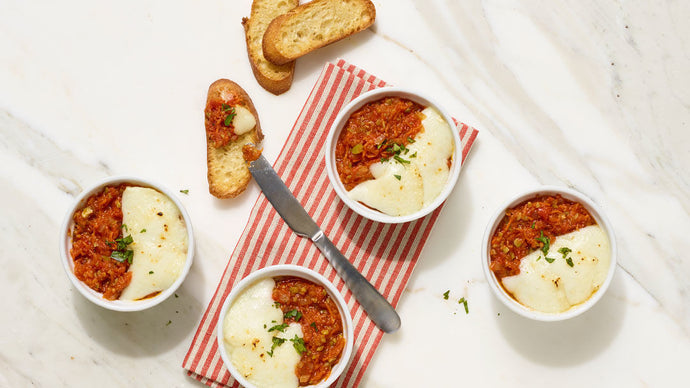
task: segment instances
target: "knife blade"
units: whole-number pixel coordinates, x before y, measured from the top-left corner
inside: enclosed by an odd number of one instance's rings
[[[306,211],[278,175],[262,154],[256,160],[249,162],[249,170],[266,197],[284,221],[298,236],[310,239],[327,259],[342,279],[373,322],[384,332],[389,333],[396,331],[401,325],[400,317],[392,306],[364,276],[359,272],[328,238]]]

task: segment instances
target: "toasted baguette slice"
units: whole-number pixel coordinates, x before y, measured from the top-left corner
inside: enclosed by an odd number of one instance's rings
[[[262,42],[265,31],[271,21],[276,17],[283,14],[299,5],[299,0],[254,0],[252,3],[250,18],[242,18],[242,24],[244,28],[245,32],[247,51],[251,68],[258,83],[266,90],[276,95],[281,94],[289,89],[293,80],[294,68],[294,62],[290,62],[280,65],[276,65],[266,60],[263,54]]]
[[[285,64],[316,49],[330,44],[367,28],[374,23],[376,14],[375,8],[372,2],[368,0],[314,0],[297,7],[283,15],[277,16],[268,26],[263,38],[263,51],[265,58],[276,64]]]
[[[212,195],[219,198],[228,198],[235,197],[244,191],[251,180],[251,175],[243,157],[242,148],[247,143],[259,144],[263,138],[257,113],[252,101],[246,92],[235,82],[225,79],[219,79],[211,84],[208,91],[205,113],[205,120],[207,147],[207,163],[209,190]],[[217,140],[222,137],[226,137],[227,144]],[[244,133],[237,135],[235,131]]]

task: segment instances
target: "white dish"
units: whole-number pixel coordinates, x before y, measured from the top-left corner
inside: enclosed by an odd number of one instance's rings
[[[375,221],[386,223],[400,223],[409,222],[424,217],[440,206],[448,197],[452,191],[458,179],[461,166],[461,159],[460,138],[452,117],[438,104],[431,99],[417,92],[408,89],[396,87],[383,87],[362,94],[346,105],[338,114],[328,134],[325,151],[326,170],[331,183],[340,199],[351,209],[362,216]],[[432,107],[439,111],[441,115],[450,127],[454,144],[452,162],[448,178],[442,191],[429,205],[411,214],[400,216],[391,216],[368,207],[350,198],[347,191],[341,181],[336,168],[335,153],[336,145],[341,132],[347,121],[353,113],[366,104],[388,96],[404,98],[420,104],[425,107]]]
[[[515,313],[531,319],[542,321],[558,321],[572,318],[581,314],[588,310],[599,301],[611,283],[616,267],[616,247],[615,238],[611,224],[599,207],[590,199],[584,195],[574,190],[553,186],[543,186],[518,194],[503,204],[489,221],[483,237],[481,255],[483,271],[491,290],[498,299]],[[560,194],[563,198],[581,203],[593,217],[598,225],[602,228],[608,237],[611,256],[607,275],[602,285],[586,301],[560,313],[548,313],[535,310],[520,303],[511,296],[502,286],[490,267],[490,250],[491,238],[504,215],[506,210],[530,199],[542,195],[555,195]]]
[[[114,176],[99,181],[82,191],[68,210],[66,214],[60,229],[60,254],[63,266],[68,277],[72,283],[82,295],[90,301],[104,308],[117,311],[140,311],[155,306],[173,294],[185,279],[192,265],[194,253],[194,241],[191,220],[181,203],[170,190],[161,185],[149,180],[131,176]],[[72,240],[70,235],[74,224],[73,219],[74,212],[82,207],[90,196],[97,193],[107,186],[114,186],[122,183],[129,183],[133,185],[152,188],[164,194],[173,201],[182,215],[186,227],[188,243],[186,260],[183,268],[179,276],[172,285],[154,297],[136,301],[118,300],[107,300],[98,292],[90,288],[76,277],[74,273],[74,262],[70,253]]]
[[[224,341],[223,321],[230,307],[242,292],[259,280],[284,276],[292,276],[302,278],[324,287],[338,307],[342,321],[343,333],[346,343],[339,361],[333,368],[328,378],[315,385],[307,386],[313,388],[325,388],[331,386],[338,378],[346,368],[352,355],[354,344],[354,327],[350,312],[345,301],[340,293],[331,282],[321,275],[314,271],[297,265],[276,265],[263,268],[252,273],[236,284],[226,298],[220,312],[216,331],[217,335],[218,346],[223,362],[235,380],[245,387],[250,388],[256,387],[240,374],[232,363],[226,351]]]

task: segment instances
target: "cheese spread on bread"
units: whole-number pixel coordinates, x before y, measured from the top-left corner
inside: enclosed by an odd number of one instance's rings
[[[151,188],[139,187],[128,187],[123,191],[122,201],[123,225],[128,229],[124,233],[129,233],[134,241],[128,246],[133,252],[132,263],[127,271],[133,275],[130,283],[123,291],[119,299],[126,300],[136,300],[153,295],[166,289],[172,285],[179,276],[184,266],[188,251],[187,230],[180,211],[173,201],[165,195]]]
[[[597,225],[592,225],[555,238],[551,243],[546,257],[556,259],[549,263],[544,257],[543,252],[538,250],[529,254],[520,260],[520,274],[512,276],[504,277],[502,281],[504,287],[520,303],[535,310],[548,313],[556,313],[563,312],[586,301],[601,287],[608,274],[610,262],[610,247],[608,239],[603,229]],[[571,258],[573,266],[570,266],[559,250],[565,248],[571,249],[567,256]]]
[[[232,123],[234,128],[233,130],[236,135],[241,135],[250,131],[254,128],[256,124],[256,120],[253,114],[246,108],[242,106],[238,105],[234,107],[236,116],[233,119]]]
[[[300,324],[292,323],[282,331],[278,330],[269,331],[270,328],[283,323],[284,314],[280,308],[275,305],[272,295],[275,283],[273,279],[269,278],[258,281],[242,291],[231,306],[223,320],[223,336],[226,352],[232,364],[242,376],[257,387],[293,388],[299,386],[298,378],[295,372],[295,367],[300,360],[300,356],[288,340],[296,336],[303,337]],[[273,336],[283,339],[285,343],[279,346],[274,346]]]
[[[429,205],[436,199],[443,189],[450,174],[449,161],[454,151],[454,142],[450,126],[435,108],[428,107],[421,112],[425,117],[422,121],[423,128],[416,136],[413,143],[407,144],[408,152],[401,157],[410,163],[401,163],[392,158],[388,161],[378,162],[371,165],[370,170],[374,178],[361,183],[348,192],[350,198],[389,215],[398,216],[411,214]]]

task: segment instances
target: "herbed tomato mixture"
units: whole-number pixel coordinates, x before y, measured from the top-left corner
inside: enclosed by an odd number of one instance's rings
[[[125,260],[121,262],[110,257],[118,245],[113,242],[122,237],[122,222],[123,216],[121,207],[122,195],[127,185],[122,183],[121,185],[104,187],[103,191],[88,198],[84,207],[76,211],[73,216],[74,225],[72,233],[72,247],[70,252],[74,262],[74,273],[77,278],[96,291],[102,293],[105,299],[113,300],[118,298],[124,288],[128,286],[131,280],[131,273],[127,273],[130,263]]]
[[[341,317],[337,306],[328,294],[325,288],[304,279],[294,277],[276,278],[276,285],[272,294],[273,300],[279,303],[281,309],[285,315],[285,323],[296,322],[300,324],[303,332],[303,339],[306,350],[301,354],[301,358],[296,367],[296,373],[300,386],[314,385],[330,376],[332,367],[338,362],[345,345]]]
[[[543,237],[548,238],[551,242],[556,237],[597,223],[582,204],[564,198],[560,195],[545,195],[536,197],[507,210],[505,215],[499,224],[491,239],[490,257],[491,261],[490,268],[499,279],[508,276],[516,275],[520,273],[519,265],[522,258],[533,251],[540,249],[544,246]]]
[[[223,102],[213,100],[208,102],[205,111],[205,126],[208,139],[215,148],[220,148],[235,140],[239,137],[234,131],[233,119],[236,115],[235,106],[243,102],[233,95],[233,99]]]
[[[422,130],[423,106],[407,99],[395,97],[386,97],[379,100],[366,104],[351,115],[341,132],[335,148],[336,167],[341,180],[347,190],[350,190],[360,183],[374,178],[368,168],[374,163],[396,157],[399,149],[413,142],[416,135]]]

